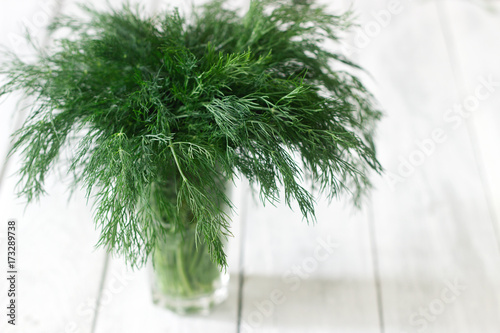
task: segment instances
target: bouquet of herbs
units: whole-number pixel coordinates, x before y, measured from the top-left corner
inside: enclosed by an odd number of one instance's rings
[[[372,97],[354,73],[360,68],[342,55],[325,47],[327,41],[337,45],[340,34],[350,26],[350,14],[335,15],[309,1],[253,0],[244,16],[227,7],[226,1],[211,1],[184,17],[178,9],[147,17],[139,9],[128,6],[103,12],[84,6],[88,18],[60,17],[49,28],[59,36],[47,51],[36,47],[37,59],[29,63],[10,53],[0,70],[8,79],[0,89],[1,96],[19,90],[34,98],[33,108],[23,126],[14,135],[13,151],[21,155],[19,192],[31,202],[44,193],[44,180],[59,160],[63,147],[71,147],[70,161],[65,163],[71,184],[83,187],[94,202],[94,217],[101,233],[99,244],[121,255],[133,266],[141,266],[169,234],[185,232],[187,225],[194,227],[197,242],[206,247],[211,259],[221,267],[227,266],[222,242],[230,232],[230,222],[224,206],[233,206],[224,185],[241,176],[249,180],[263,202],[277,203],[282,190],[287,205],[296,201],[305,220],[314,220],[314,193],[326,193],[331,199],[347,192],[358,203],[369,186],[369,170],[381,171],[373,145],[373,128],[381,114],[373,104]],[[315,186],[308,191],[304,181],[309,181]]]

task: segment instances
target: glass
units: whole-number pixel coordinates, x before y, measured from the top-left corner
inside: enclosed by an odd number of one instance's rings
[[[208,314],[212,307],[222,302],[227,298],[229,274],[220,270],[219,266],[211,261],[206,244],[202,243],[196,244],[194,228],[189,228],[183,233],[169,234],[158,248],[150,269],[152,285],[153,302],[159,306],[164,307],[180,314]]]

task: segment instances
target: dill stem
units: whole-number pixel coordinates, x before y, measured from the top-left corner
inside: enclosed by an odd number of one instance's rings
[[[186,294],[191,295],[193,292],[185,271],[184,260],[185,259],[182,254],[182,246],[183,245],[179,244],[177,249],[176,250],[177,271],[178,271],[181,281],[185,288]]]
[[[183,179],[184,182],[188,183],[187,178],[184,174],[180,166],[177,155],[174,148],[171,140],[169,140],[169,146],[171,151],[174,158],[175,163],[180,174]]]

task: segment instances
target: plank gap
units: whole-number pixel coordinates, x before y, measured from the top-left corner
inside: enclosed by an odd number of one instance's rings
[[[376,300],[379,323],[380,332],[385,333],[384,315],[382,297],[382,290],[380,276],[379,258],[376,238],[374,213],[372,200],[370,200],[367,206],[368,214],[368,226],[370,241],[370,245],[372,257],[373,274],[374,282],[376,293]]]
[[[110,255],[107,251],[105,255],[105,259],[104,263],[100,280],[96,302],[96,305],[94,309],[94,314],[93,318],[90,332],[95,333],[96,330],[99,317],[100,308],[101,300],[104,288],[106,282],[107,274],[109,266],[109,261]]]
[[[237,333],[241,333],[241,323],[243,303],[243,294],[245,275],[245,269],[244,262],[245,254],[246,234],[246,230],[248,206],[248,201],[251,197],[248,195],[249,189],[246,185],[242,192],[240,216],[240,236],[238,268],[238,282],[237,321],[236,325]]]

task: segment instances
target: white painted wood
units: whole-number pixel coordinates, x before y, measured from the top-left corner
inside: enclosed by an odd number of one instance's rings
[[[167,310],[154,306],[152,302],[149,280],[146,270],[141,270],[137,272],[132,272],[124,265],[122,260],[113,260],[109,268],[107,282],[105,287],[96,332],[124,333],[145,332],[171,332],[175,333],[206,332],[235,332],[236,320],[237,276],[232,274],[229,287],[230,297],[227,301],[216,308],[213,313],[206,317],[188,316],[178,316]],[[115,275],[123,275],[127,277],[126,283],[122,284]]]
[[[19,165],[19,157],[14,155],[6,171],[0,191],[0,251],[2,259],[2,277],[0,284],[2,309],[7,302],[6,291],[5,267],[6,253],[5,233],[8,219],[15,218],[18,222],[18,241],[17,245],[18,263],[17,326],[8,325],[4,311],[0,323],[0,331],[11,333],[30,332],[51,333],[56,332],[89,333],[94,314],[95,305],[103,263],[104,253],[93,248],[99,238],[93,224],[90,208],[85,205],[85,200],[81,192],[76,191],[72,201],[68,203],[68,193],[65,186],[54,176],[48,177],[46,189],[49,194],[38,203],[24,209],[24,200],[16,197],[15,185],[18,179],[15,173]],[[54,14],[62,8],[63,1],[24,1],[2,3],[2,45],[22,56],[30,55],[30,49],[24,44],[21,24],[27,25],[33,37],[42,45],[46,44],[44,29]],[[13,113],[15,109],[19,113],[15,106],[17,95],[1,105],[0,120],[1,131],[0,152],[2,157],[1,164],[8,144],[7,137],[15,127]],[[29,106],[30,101],[22,99],[21,109]],[[17,117],[22,120],[22,115]]]
[[[500,27],[500,7],[498,3],[490,2],[488,7],[480,6],[476,3],[443,1],[441,8],[443,15],[448,22],[451,42],[450,46],[457,55],[456,59],[459,83],[462,87],[463,91],[461,100],[471,105],[468,118],[464,121],[464,125],[468,126],[469,134],[475,142],[481,169],[484,174],[484,180],[489,196],[489,202],[493,216],[497,224],[497,234],[500,238],[500,152],[497,147],[500,140],[500,133],[498,129],[500,125],[500,68],[497,64],[497,60],[500,55],[500,41],[497,33]],[[486,87],[483,82],[490,82]]]
[[[393,178],[385,177],[377,182],[378,189],[373,195],[374,221],[381,285],[384,332],[497,332],[500,325],[499,316],[500,268],[497,242],[485,195],[475,161],[475,155],[464,126],[455,129],[445,115],[459,99],[439,19],[434,2],[403,2],[403,10],[391,20],[359,55],[360,63],[377,79],[377,84],[370,86],[380,101],[387,115],[379,129],[378,146],[382,163]],[[373,12],[387,9],[386,1],[360,1],[359,5],[366,23],[374,20]],[[434,144],[429,141],[437,129],[441,135],[434,135]],[[413,166],[403,161],[412,159]],[[400,169],[399,181],[395,179]]]
[[[6,181],[0,195],[0,204],[1,238],[2,276],[5,272],[6,249],[5,236],[7,220],[15,217],[18,222],[18,253],[18,310],[17,327],[6,325],[5,314],[0,323],[0,331],[9,333],[32,332],[48,333],[55,332],[77,332],[88,333],[93,315],[93,310],[104,256],[102,251],[94,251],[94,245],[97,241],[97,234],[93,226],[92,217],[81,193],[76,193],[72,202],[67,202],[68,195],[63,185],[58,185],[54,178],[49,178],[49,196],[43,198],[39,204],[30,206],[24,211],[23,200],[17,199],[13,196],[16,179],[12,177]],[[0,303],[6,304],[6,279],[2,278],[0,284]]]
[[[293,212],[283,205],[276,207],[264,207],[254,202],[248,212],[246,240],[244,253],[245,277],[243,298],[244,304],[242,318],[241,332],[378,332],[379,327],[370,243],[368,232],[368,218],[366,212],[352,213],[337,203],[328,207],[324,201],[320,201],[317,212],[318,221],[316,225],[307,225],[301,218],[300,213],[297,209]]]

